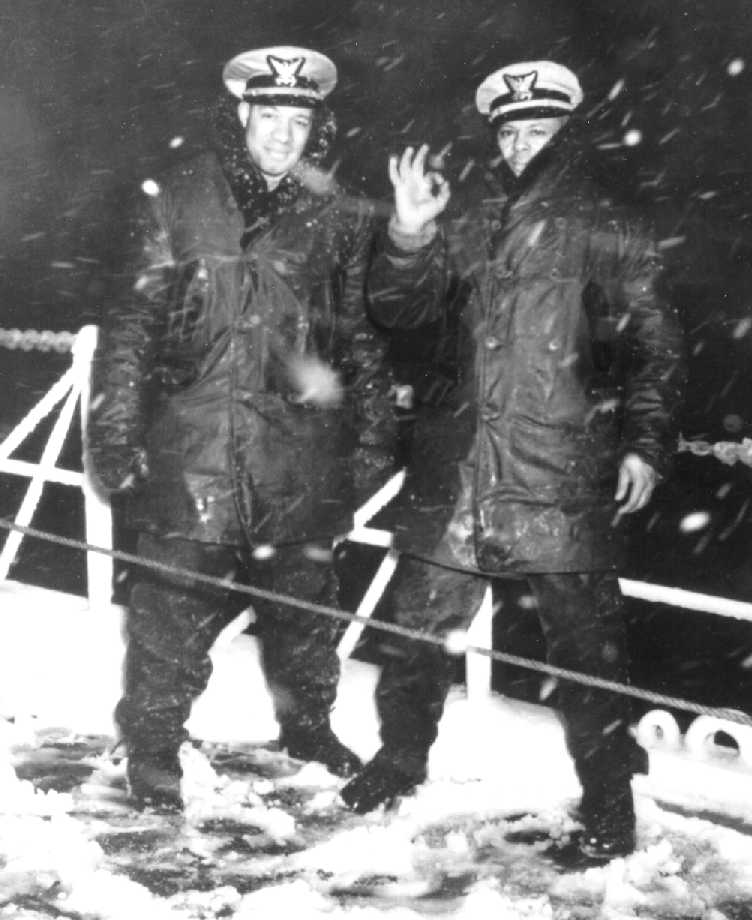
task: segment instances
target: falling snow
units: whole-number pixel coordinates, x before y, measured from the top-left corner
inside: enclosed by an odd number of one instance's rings
[[[220,1],[208,6],[161,0],[131,4],[77,0],[48,9],[39,0],[11,1],[0,30],[0,290],[9,347],[4,349],[0,430],[10,430],[57,374],[59,355],[32,355],[18,345],[26,328],[68,330],[101,319],[125,190],[160,195],[159,173],[206,142],[206,111],[216,100],[220,63],[244,46],[286,38],[322,47],[337,60],[342,80],[333,99],[340,126],[337,159],[309,181],[321,189],[334,175],[367,193],[381,214],[389,212],[385,157],[408,144],[427,142],[457,188],[481,176],[488,151],[472,98],[478,81],[510,53],[544,54],[581,64],[588,97],[587,121],[607,179],[654,220],[673,299],[685,325],[691,372],[681,435],[695,449],[681,452],[644,519],[639,518],[630,574],[750,601],[752,520],[751,300],[752,98],[746,53],[752,42],[752,25],[745,2],[580,4],[548,0],[534,7],[495,0],[376,3]],[[567,918],[741,920],[749,915],[752,855],[745,795],[717,802],[712,795],[749,777],[743,769],[706,775],[697,761],[656,752],[649,782],[637,783],[640,850],[631,858],[588,873],[556,874],[534,846],[509,843],[513,814],[548,834],[568,834],[577,790],[558,742],[540,741],[537,709],[489,734],[492,717],[469,739],[462,700],[455,699],[431,781],[395,814],[360,820],[342,813],[332,778],[288,762],[270,747],[243,749],[245,769],[230,770],[218,739],[186,754],[192,805],[183,823],[134,814],[124,798],[123,770],[104,732],[82,736],[61,717],[49,725],[0,707],[0,917],[36,920],[42,916],[82,918],[345,917]],[[629,608],[635,683],[673,686],[693,696],[751,710],[749,625],[636,606]],[[18,568],[28,578],[82,593],[85,580],[80,559],[41,544],[24,550]],[[168,894],[138,877],[146,860],[119,843],[158,840],[167,870],[186,871],[186,887]],[[342,383],[320,368],[290,368],[302,400],[324,406],[338,403]],[[535,647],[533,601],[525,594],[500,609],[505,641]],[[50,531],[80,531],[80,509],[57,487],[38,510]],[[44,763],[75,762],[89,772],[59,792],[44,783]],[[371,710],[361,709],[341,724],[364,751],[374,742]],[[6,476],[2,514],[16,513],[20,484]],[[487,773],[470,755],[487,735]],[[527,695],[546,701],[556,686],[546,679]],[[69,704],[80,717],[96,701],[82,694]],[[457,654],[468,644],[462,633],[449,643]],[[275,548],[259,546],[255,557],[268,558]],[[61,635],[57,647],[70,653],[69,637]],[[230,863],[244,881],[222,874]],[[201,872],[219,883],[201,887]],[[68,447],[71,468],[81,459]]]

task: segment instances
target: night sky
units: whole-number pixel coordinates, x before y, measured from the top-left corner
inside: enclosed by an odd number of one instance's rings
[[[330,54],[340,70],[340,83],[330,99],[340,126],[335,168],[342,179],[375,198],[389,198],[385,156],[409,143],[428,141],[436,149],[451,143],[448,171],[458,173],[483,151],[483,127],[473,105],[475,87],[490,71],[510,61],[552,57],[577,71],[584,85],[592,139],[602,152],[605,178],[655,217],[669,262],[670,292],[683,316],[691,357],[691,378],[683,428],[685,436],[714,439],[752,437],[752,366],[750,320],[752,300],[752,18],[747,0],[539,0],[534,4],[509,0],[427,0],[385,3],[362,0],[220,0],[210,3],[181,0],[2,0],[0,7],[0,299],[4,326],[71,329],[100,318],[101,266],[108,257],[121,196],[206,141],[206,111],[223,91],[220,74],[223,62],[244,49],[276,43],[303,44]],[[752,595],[750,493],[752,469],[682,456],[673,481],[659,490],[650,518],[645,518],[634,574],[747,599]],[[0,416],[17,413],[38,386],[21,375],[18,355],[5,356]],[[710,526],[701,534],[678,532],[681,515],[699,510],[710,514]],[[722,655],[748,653],[745,631],[730,643],[721,635]],[[670,639],[675,624],[665,619],[654,628]],[[706,635],[701,663],[716,652]]]
[[[489,71],[511,60],[552,56],[578,71],[586,90],[593,134],[627,192],[664,207],[667,236],[700,223],[713,240],[702,244],[703,271],[720,271],[716,263],[740,236],[747,238],[752,201],[748,185],[752,63],[744,58],[752,38],[752,18],[745,0],[695,0],[690,4],[652,0],[542,0],[534,4],[497,0],[423,0],[419,3],[318,0],[187,2],[183,0],[70,0],[54,6],[41,0],[5,0],[0,9],[0,289],[8,311],[61,328],[96,308],[96,265],[117,215],[118,194],[203,142],[206,109],[222,90],[220,74],[223,63],[240,50],[269,43],[301,43],[331,54],[340,69],[340,83],[331,100],[340,121],[339,175],[375,196],[387,196],[385,153],[409,142],[453,143],[453,162],[458,170],[476,150],[482,128],[473,104],[474,88]],[[168,145],[175,137],[185,140],[178,153]],[[698,270],[697,252],[685,260]]]

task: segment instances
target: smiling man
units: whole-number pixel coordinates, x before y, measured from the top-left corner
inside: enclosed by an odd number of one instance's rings
[[[393,416],[383,338],[367,320],[363,302],[363,279],[371,238],[371,206],[345,193],[322,166],[336,131],[326,99],[338,80],[334,63],[321,53],[301,47],[277,46],[237,54],[223,69],[226,91],[217,109],[214,148],[177,165],[143,194],[125,225],[125,259],[114,272],[93,373],[95,395],[88,433],[93,468],[106,491],[119,494],[128,523],[138,534],[138,555],[162,565],[223,579],[234,575],[270,591],[329,606],[336,604],[342,546],[332,565],[332,537],[350,531],[352,512],[390,476]],[[131,578],[127,621],[128,643],[123,694],[115,714],[128,755],[127,776],[136,802],[179,809],[181,802],[179,750],[192,704],[206,686],[211,670],[209,651],[219,632],[249,599],[181,576],[135,568]],[[360,761],[332,732],[329,715],[338,684],[337,621],[266,598],[252,600],[264,668],[280,728],[280,744],[293,758],[320,761],[338,776],[354,772]]]
[[[577,112],[584,96],[575,73],[554,61],[531,61],[506,66],[487,76],[476,92],[476,106],[489,125],[496,156],[465,192],[465,206],[449,210],[449,182],[426,167],[428,148],[410,149],[388,161],[396,207],[369,276],[372,316],[386,328],[413,329],[426,325],[457,331],[446,350],[458,356],[455,386],[440,406],[420,406],[397,546],[406,550],[396,574],[392,597],[398,623],[442,635],[468,625],[489,582],[497,589],[504,578],[525,578],[533,594],[551,665],[615,682],[628,680],[626,634],[617,574],[623,559],[625,519],[645,507],[670,464],[684,379],[682,334],[674,309],[660,296],[660,259],[645,223],[610,200],[590,177]],[[644,768],[644,754],[631,736],[628,697],[561,680],[557,694],[570,752],[582,787],[582,837],[559,857],[570,862],[602,861],[631,852],[635,845],[635,817],[630,783],[634,772]],[[357,811],[367,811],[411,789],[426,777],[428,752],[436,735],[453,668],[442,646],[394,639],[377,688],[383,745],[369,764],[341,790],[344,800]]]
[[[263,175],[270,189],[275,189],[284,176],[294,168],[301,158],[311,131],[312,117],[310,110],[299,107],[252,105],[246,103],[240,107],[239,117],[246,130],[246,143],[250,157]]]

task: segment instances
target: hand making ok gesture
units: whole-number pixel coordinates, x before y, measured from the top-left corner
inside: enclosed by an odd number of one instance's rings
[[[428,145],[423,145],[415,152],[413,147],[407,147],[401,156],[393,155],[389,157],[389,175],[395,190],[395,215],[397,228],[406,233],[418,233],[444,210],[450,197],[450,188],[445,178],[438,172],[426,168],[426,159],[428,152]]]

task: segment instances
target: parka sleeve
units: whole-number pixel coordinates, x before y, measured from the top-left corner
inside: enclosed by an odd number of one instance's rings
[[[153,197],[142,196],[129,210],[124,227],[123,257],[110,279],[108,301],[105,305],[92,369],[92,396],[87,435],[87,446],[95,475],[106,491],[128,488],[138,477],[148,474],[148,461],[145,450],[145,431],[157,349],[164,325],[164,319],[173,270],[164,191]]]
[[[596,273],[616,315],[617,331],[624,347],[624,414],[621,453],[635,452],[648,462],[661,477],[666,475],[676,449],[678,418],[684,396],[686,373],[684,336],[676,308],[669,302],[662,289],[664,266],[651,232],[636,220],[612,220],[601,240],[608,240],[607,245],[597,253]]]
[[[441,318],[448,286],[448,256],[444,232],[430,225],[423,235],[407,235],[399,233],[391,221],[377,236],[373,261],[368,276],[366,289],[370,314],[377,324],[388,329],[413,329],[436,321]]]
[[[344,374],[352,419],[357,437],[350,470],[353,482],[355,507],[361,505],[384,483],[393,470],[396,438],[396,423],[392,395],[393,377],[387,356],[388,342],[385,333],[372,322],[365,308],[365,282],[376,232],[376,221],[373,207],[362,199],[349,199],[349,224],[346,245],[341,266],[344,279],[341,316],[344,353],[340,356],[339,365]]]
[[[340,269],[343,273],[344,283],[342,298],[343,311],[346,316],[361,317],[363,312],[365,285],[365,281],[372,250],[375,231],[374,210],[367,200],[354,197],[347,197],[343,206],[347,214],[345,238],[340,258]]]

